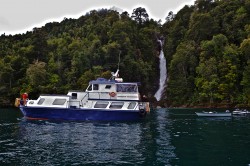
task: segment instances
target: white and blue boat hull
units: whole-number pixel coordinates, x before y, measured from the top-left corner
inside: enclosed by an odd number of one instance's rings
[[[25,118],[29,119],[38,120],[66,120],[79,121],[77,120],[84,121],[134,121],[139,120],[145,117],[146,113],[145,111],[135,110],[121,110],[99,109],[90,109],[68,108],[60,108],[32,107],[20,106],[20,109],[23,114]]]

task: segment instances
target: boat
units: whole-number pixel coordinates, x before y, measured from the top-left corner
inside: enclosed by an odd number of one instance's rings
[[[228,111],[224,112],[220,112],[210,111],[208,112],[204,111],[202,112],[195,112],[196,114],[197,115],[201,117],[228,117],[232,116],[232,113]]]
[[[41,94],[38,99],[34,100],[27,100],[27,102],[22,102],[19,107],[24,117],[28,119],[56,120],[69,120],[108,121],[127,121],[143,119],[150,111],[149,102],[142,102],[140,98],[139,89],[140,82],[123,82],[123,78],[119,78],[118,71],[119,73],[119,67],[115,74],[113,71],[110,79],[100,78],[90,81],[88,86],[85,91],[81,91],[71,90],[65,95],[55,95]]]
[[[237,108],[238,109],[236,109],[231,113],[234,115],[245,115],[250,114],[250,112],[247,110],[246,109],[242,110],[241,110]]]

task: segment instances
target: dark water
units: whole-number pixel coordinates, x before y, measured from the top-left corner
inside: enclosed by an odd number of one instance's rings
[[[207,166],[211,165],[216,166],[250,166],[250,117],[208,118],[195,117],[194,112],[198,110],[190,109],[159,109],[152,112],[150,116],[144,120],[139,122],[97,122],[35,121],[29,121],[25,120],[17,109],[4,109],[0,108],[0,166],[9,165],[21,165],[25,166],[32,165],[112,165],[152,165],[159,166],[163,165],[170,166]]]

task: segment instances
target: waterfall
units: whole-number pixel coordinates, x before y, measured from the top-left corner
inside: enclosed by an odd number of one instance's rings
[[[160,64],[159,62],[160,75],[159,88],[155,94],[154,96],[157,100],[158,102],[161,98],[165,88],[165,84],[167,76],[166,60],[163,52],[162,45],[162,40],[158,40],[159,44],[160,42],[161,49],[159,57]]]

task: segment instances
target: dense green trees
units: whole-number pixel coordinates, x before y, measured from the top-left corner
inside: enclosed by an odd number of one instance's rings
[[[175,37],[175,42],[180,41],[179,43],[166,45],[165,49],[175,53],[169,56],[172,58],[169,64],[169,77],[167,93],[169,104],[177,106],[183,105],[198,106],[222,106],[245,105],[249,104],[249,90],[248,68],[249,44],[247,34],[249,34],[250,13],[248,8],[249,6],[249,1],[224,1],[196,0],[194,6],[189,7],[185,6],[180,12],[186,12],[177,18],[178,13],[172,21],[166,23],[162,26],[171,25],[168,29],[170,29],[177,25],[176,29],[185,27],[185,31],[179,31],[185,34],[176,38],[176,32],[167,30],[163,31],[169,36],[174,36],[167,40],[170,41]],[[186,19],[187,12],[189,16],[188,27],[179,24],[181,18]],[[192,63],[193,73],[190,74],[187,65],[190,59],[196,59],[196,63]],[[189,50],[194,50],[191,54],[189,59],[185,59],[185,52]],[[186,76],[191,76],[190,84],[185,84],[188,80]],[[173,45],[171,50],[169,47]],[[190,45],[193,41],[193,46]],[[181,67],[183,68],[181,72]]]
[[[140,7],[135,9],[134,9],[132,14],[132,18],[134,18],[134,20],[138,22],[140,25],[146,21],[147,21],[149,16],[148,15],[145,8]]]
[[[120,75],[127,81],[141,81],[144,88],[142,91],[152,96],[154,92],[151,87],[156,87],[157,83],[157,68],[154,60],[156,54],[155,32],[159,32],[160,25],[156,21],[148,19],[148,15],[145,9],[140,7],[136,9],[131,17],[125,12],[121,14],[112,10],[102,9],[97,11],[93,10],[78,19],[65,19],[59,23],[56,22],[48,23],[42,28],[34,28],[32,32],[28,32],[25,34],[12,35],[8,36],[2,35],[0,38],[0,65],[1,69],[0,74],[0,103],[12,103],[19,94],[25,91],[29,92],[31,98],[35,98],[41,93],[65,93],[70,89],[79,89],[84,90],[87,86],[89,81],[98,77],[110,78],[111,72],[117,70],[120,54]]]
[[[178,45],[176,52],[173,56],[173,59],[170,64],[169,71],[169,78],[167,92],[168,96],[172,101],[173,102],[169,104],[183,104],[190,100],[190,96],[192,96],[194,92],[195,69],[197,65],[198,61],[196,54],[195,42],[193,41],[184,41]]]
[[[200,100],[207,101],[212,104],[216,101],[222,101],[226,100],[231,103],[235,101],[236,94],[238,94],[236,85],[239,75],[238,71],[239,67],[238,65],[239,59],[239,54],[235,46],[229,46],[226,36],[220,34],[213,37],[212,41],[204,41],[201,46],[202,50],[200,54],[200,62],[197,68],[196,86],[197,86],[199,92]]]
[[[61,23],[55,22],[47,23],[43,28],[34,28],[33,31],[21,34],[7,36],[3,34],[0,38],[0,104],[11,104],[20,92],[28,91],[31,98],[35,98],[41,93],[66,93],[68,89],[85,89],[89,81],[98,77],[110,78],[110,71],[116,71],[120,56],[120,75],[127,81],[138,81],[142,83],[141,92],[152,98],[158,87],[159,76],[158,61],[159,50],[156,40],[162,35],[165,39],[163,49],[167,62],[168,73],[167,88],[161,102],[173,106],[250,106],[250,0],[221,1],[217,0],[196,0],[193,6],[185,6],[177,13],[169,12],[164,23],[150,19],[145,8],[137,7],[130,17],[127,12],[120,13],[108,9],[93,10],[77,19],[71,19],[65,18]]]

